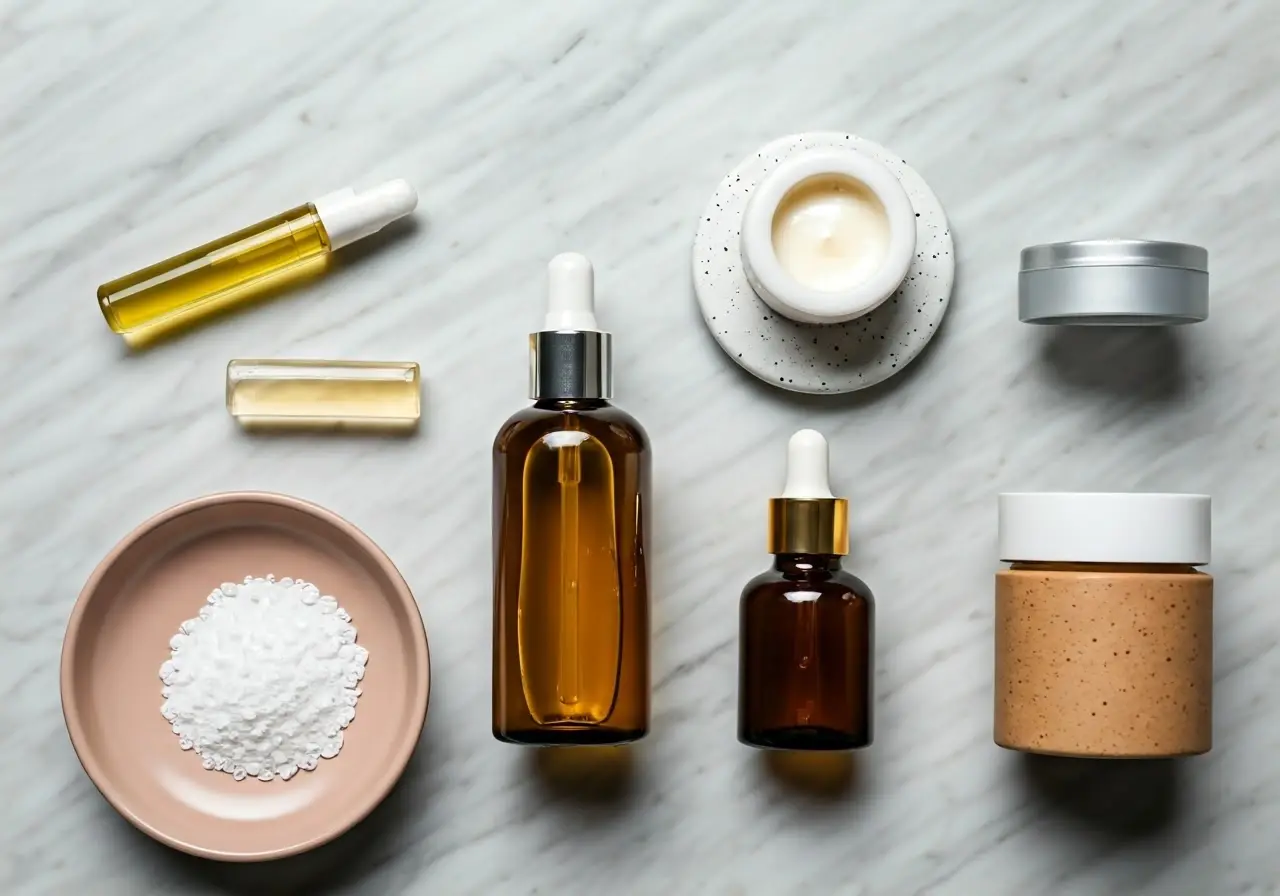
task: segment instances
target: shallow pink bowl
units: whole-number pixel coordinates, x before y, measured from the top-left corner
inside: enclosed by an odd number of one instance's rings
[[[315,504],[276,494],[243,492],[211,495],[177,505],[149,519],[123,539],[93,571],[72,612],[63,646],[60,677],[63,711],[70,738],[85,771],[112,806],[139,829],[163,843],[195,855],[228,861],[258,861],[294,855],[332,840],[366,817],[391,790],[413,754],[425,721],[430,685],[428,645],[420,611],[407,585],[387,556],[355,526]],[[339,756],[287,781],[234,781],[229,774],[204,770],[195,751],[183,751],[161,713],[159,667],[169,654],[168,640],[220,583],[268,573],[306,579],[347,608],[370,657],[356,713]]]

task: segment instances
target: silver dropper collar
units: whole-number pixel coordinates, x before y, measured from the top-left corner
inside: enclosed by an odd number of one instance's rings
[[[594,313],[594,275],[589,259],[577,253],[563,253],[553,258],[548,266],[549,282],[548,308],[544,330],[530,334],[530,395],[534,400],[553,399],[610,399],[612,393],[611,334],[598,330]]]
[[[612,392],[611,333],[597,331],[561,330],[557,331],[541,331],[530,334],[530,397],[535,400],[552,399],[611,399]]]

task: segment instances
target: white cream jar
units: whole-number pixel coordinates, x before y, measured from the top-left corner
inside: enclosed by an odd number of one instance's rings
[[[887,300],[900,287],[913,261],[916,245],[916,224],[913,206],[897,177],[880,161],[854,149],[817,148],[791,157],[767,174],[752,194],[743,213],[740,238],[743,267],[749,283],[762,300],[778,314],[802,323],[835,324],[861,317]]]

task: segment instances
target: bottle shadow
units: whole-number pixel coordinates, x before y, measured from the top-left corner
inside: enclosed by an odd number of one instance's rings
[[[579,747],[551,747],[526,751],[532,777],[545,797],[553,801],[585,807],[608,808],[623,808],[636,796],[637,763],[636,748],[629,746],[583,746]]]
[[[1024,754],[1020,758],[1021,779],[1033,801],[1108,837],[1123,840],[1137,840],[1156,836],[1174,826],[1182,809],[1181,761],[1177,759],[1091,759]]]
[[[757,763],[763,776],[779,789],[790,795],[818,803],[838,803],[856,795],[861,789],[861,763],[856,753],[849,751],[813,751],[763,750],[758,752]]]
[[[1040,347],[1040,360],[1050,370],[1057,381],[1070,388],[1141,402],[1172,403],[1184,398],[1191,380],[1185,348],[1176,327],[1055,326],[1050,328]]]

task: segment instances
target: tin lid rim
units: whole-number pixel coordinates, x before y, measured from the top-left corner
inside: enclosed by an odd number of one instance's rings
[[[1021,253],[1020,272],[1029,272],[1077,267],[1160,267],[1175,268],[1204,273],[1208,273],[1208,252],[1204,247],[1180,242],[1127,239],[1084,240],[1039,244],[1024,248]]]

